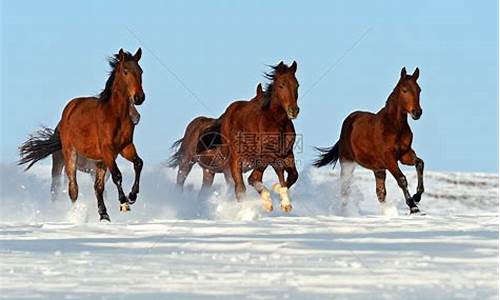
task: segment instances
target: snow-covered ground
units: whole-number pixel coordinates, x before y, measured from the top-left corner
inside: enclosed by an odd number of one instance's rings
[[[206,199],[196,199],[201,176],[199,170],[194,171],[183,194],[179,194],[174,187],[175,172],[158,166],[144,171],[139,199],[128,214],[119,214],[115,189],[111,182],[107,182],[107,207],[113,222],[109,224],[98,223],[97,210],[91,182],[86,174],[79,175],[80,193],[79,204],[72,208],[66,198],[52,204],[49,199],[50,169],[47,165],[36,166],[30,173],[22,174],[17,167],[2,165],[0,169],[1,180],[0,209],[0,298],[92,299],[123,298],[180,298],[319,299],[498,299],[498,174],[425,172],[426,192],[419,207],[428,215],[410,217],[394,180],[388,175],[388,198],[397,208],[398,216],[382,216],[376,198],[373,174],[359,168],[356,172],[351,199],[361,210],[361,217],[342,217],[340,211],[338,188],[338,171],[305,169],[291,194],[294,211],[288,215],[276,210],[270,214],[263,212],[255,192],[248,191],[249,200],[237,204],[225,188],[222,178],[217,178],[213,194]],[[406,172],[412,191],[416,184],[415,170],[407,168]],[[275,181],[272,172],[267,172],[265,183],[270,186]],[[128,165],[125,171],[127,191],[132,177]],[[277,195],[273,195],[275,207],[279,207]]]

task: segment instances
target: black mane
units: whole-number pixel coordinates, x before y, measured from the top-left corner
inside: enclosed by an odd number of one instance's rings
[[[119,62],[119,54],[114,54],[114,55],[108,58],[108,62],[111,68],[108,79],[106,81],[104,89],[99,93],[98,97],[98,101],[105,102],[106,102],[111,98],[112,92],[112,86],[115,78],[116,68]],[[125,57],[125,61],[129,61],[134,59],[132,54],[128,52],[124,52]]]
[[[266,86],[264,92],[264,101],[262,106],[265,109],[269,108],[271,101],[272,92],[274,87],[274,81],[276,77],[276,75],[283,73],[284,73],[290,68],[282,62],[278,63],[280,64],[274,66],[270,65],[268,66],[271,68],[271,72],[266,72],[264,73],[264,77],[270,81],[266,84]]]

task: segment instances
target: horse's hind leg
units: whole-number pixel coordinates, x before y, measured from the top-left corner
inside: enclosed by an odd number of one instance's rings
[[[203,171],[203,179],[201,188],[199,194],[199,198],[201,198],[207,195],[209,191],[212,186],[214,181],[215,173],[212,172],[208,169],[204,168]]]
[[[78,194],[78,187],[76,178],[77,164],[77,154],[75,150],[69,150],[63,149],[63,154],[65,162],[64,167],[67,175],[68,181],[68,193],[73,203],[77,200]]]
[[[390,204],[389,204],[385,201],[386,199],[386,187],[385,183],[386,179],[386,170],[375,170],[374,172],[376,184],[376,194],[381,207],[381,211],[383,215],[397,215],[397,211],[394,205]]]
[[[344,160],[340,161],[341,169],[340,179],[341,187],[341,191],[342,209],[344,214],[351,215],[359,215],[359,210],[356,205],[356,207],[351,207],[349,202],[349,198],[351,193],[351,189],[352,181],[354,170],[356,166],[355,162],[351,161]]]
[[[64,168],[64,158],[61,151],[58,151],[52,154],[52,171],[51,194],[51,200],[54,201],[58,199],[61,194],[61,182],[62,176],[61,176],[63,168]]]
[[[103,220],[110,221],[110,218],[108,214],[105,206],[103,194],[105,185],[106,171],[106,166],[101,162],[96,163],[95,178],[94,189],[97,200],[98,212],[100,216],[100,220],[103,221]]]
[[[191,170],[194,164],[190,159],[183,159],[179,165],[176,182],[178,188],[182,191],[184,186],[185,181]]]
[[[421,200],[421,196],[424,192],[423,176],[424,166],[424,161],[417,156],[414,151],[414,150],[411,149],[403,155],[400,160],[403,164],[408,165],[415,165],[417,173],[417,182],[418,180],[416,194],[414,194],[413,199],[414,202],[418,204]]]
[[[230,187],[234,186],[234,182],[229,169],[225,169],[223,172],[224,178],[226,183],[228,187]]]
[[[384,170],[378,170],[374,172],[376,183],[376,192],[379,203],[381,204],[385,203],[386,195],[386,188],[385,184],[386,176],[386,171]]]
[[[259,167],[255,169],[254,169],[248,179],[248,181],[249,185],[253,186],[260,195],[265,210],[269,212],[273,211],[273,207],[271,195],[269,191],[264,185],[262,182],[263,174],[265,170],[265,167]]]

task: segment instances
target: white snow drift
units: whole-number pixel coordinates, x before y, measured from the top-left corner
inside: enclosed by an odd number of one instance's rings
[[[138,201],[128,214],[119,214],[115,187],[108,181],[106,202],[112,221],[111,225],[99,223],[91,179],[85,174],[79,174],[80,196],[74,208],[66,198],[53,203],[49,201],[50,168],[45,165],[35,167],[31,173],[22,174],[16,166],[1,166],[0,224],[0,298],[156,298],[160,295],[174,299],[193,298],[306,299],[319,298],[352,299],[498,299],[498,175],[485,174],[425,172],[426,191],[420,206],[427,216],[409,216],[400,190],[388,175],[388,198],[393,216],[384,216],[376,199],[373,174],[360,169],[356,170],[351,201],[361,212],[361,217],[349,218],[341,216],[338,188],[338,173],[325,169],[306,169],[290,192],[294,211],[288,215],[276,210],[271,215],[264,212],[256,194],[249,189],[249,200],[238,204],[224,186],[222,178],[218,178],[212,194],[205,199],[198,199],[197,192],[202,175],[198,170],[190,176],[184,193],[179,195],[174,186],[175,172],[161,167],[145,169]],[[412,191],[416,184],[415,171],[411,169],[405,171]],[[125,167],[126,189],[130,188],[131,175],[129,167]],[[272,173],[268,171],[265,182],[269,187],[276,181]],[[279,208],[278,195],[274,194],[275,208]]]

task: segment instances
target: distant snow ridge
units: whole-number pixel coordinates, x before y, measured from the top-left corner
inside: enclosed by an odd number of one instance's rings
[[[200,169],[195,168],[189,176],[183,194],[175,188],[176,170],[168,169],[160,165],[144,169],[141,181],[141,191],[137,203],[133,205],[131,213],[122,215],[118,211],[118,203],[115,186],[110,180],[106,185],[107,192],[106,203],[112,221],[141,222],[159,219],[208,219],[253,220],[268,216],[284,216],[279,207],[279,196],[273,193],[275,211],[270,214],[263,211],[257,194],[252,187],[247,186],[248,199],[240,204],[233,198],[233,191],[227,188],[221,175],[217,175],[212,193],[202,199],[197,196],[202,176]],[[1,184],[0,199],[2,207],[0,214],[0,222],[38,222],[49,221],[96,222],[98,218],[92,180],[89,175],[78,173],[79,190],[78,207],[72,208],[69,200],[66,195],[59,201],[51,202],[49,197],[50,183],[50,165],[34,166],[30,172],[25,173],[18,167],[11,165],[0,165]],[[498,213],[498,190],[499,180],[496,174],[445,172],[437,172],[425,171],[425,191],[420,206],[424,212],[435,215],[490,213]],[[291,216],[344,215],[339,193],[339,170],[307,168],[300,172],[299,182],[290,190],[293,208]],[[387,175],[387,200],[389,204],[384,207],[379,206],[375,193],[375,183],[373,173],[358,167],[355,172],[349,205],[364,215],[381,215],[384,211],[388,215],[407,214],[408,210],[403,200],[402,193],[392,176]],[[133,177],[133,171],[131,165],[123,164],[122,168],[124,175],[124,185],[126,192],[130,189]],[[414,169],[404,170],[408,180],[410,191],[414,193],[416,186],[416,175]],[[264,182],[269,188],[278,180],[270,168],[264,176]]]

